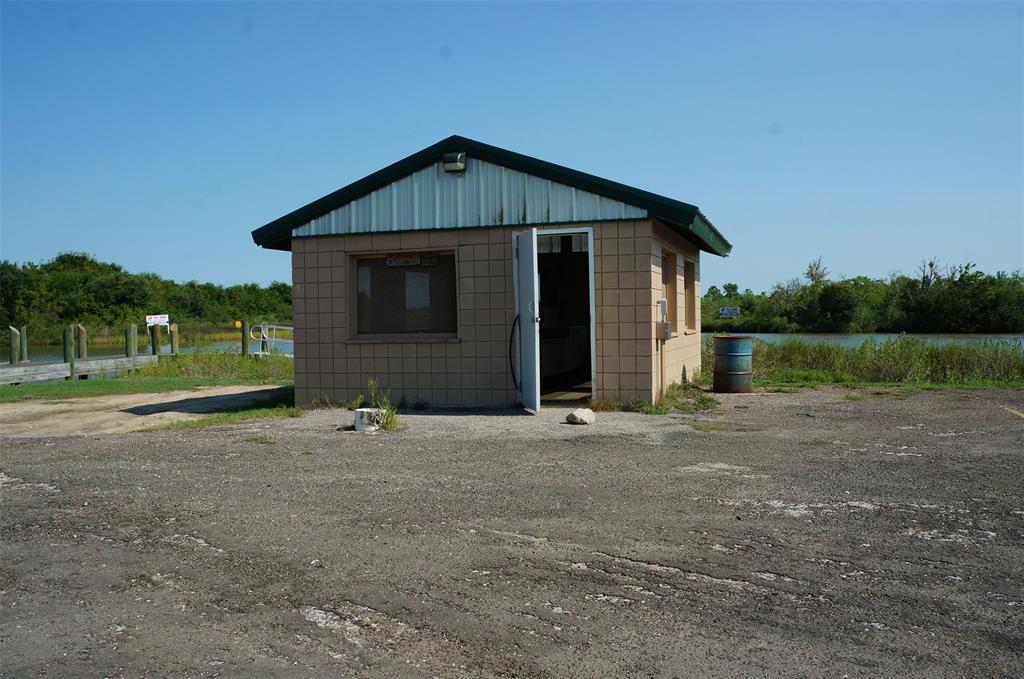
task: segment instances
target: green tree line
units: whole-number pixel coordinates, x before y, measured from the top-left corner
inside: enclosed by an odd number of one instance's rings
[[[82,323],[95,335],[120,332],[130,322],[144,327],[146,314],[165,313],[184,330],[228,326],[237,319],[283,324],[290,324],[292,313],[290,284],[277,281],[265,287],[255,284],[224,286],[194,281],[179,283],[148,273],[128,273],[119,265],[102,262],[86,253],[64,253],[45,263],[16,264],[0,260],[0,327],[28,325],[31,341],[58,341],[62,327],[70,323]]]
[[[974,264],[943,266],[934,261],[923,262],[914,276],[895,274],[884,280],[861,276],[832,281],[820,258],[809,264],[802,278],[777,284],[768,292],[755,293],[748,289],[741,292],[735,284],[708,287],[702,299],[702,329],[707,331],[756,332],[836,332],[981,333],[1024,333],[1024,277],[1020,272],[987,274],[977,270]],[[731,319],[719,319],[719,308],[737,305],[741,315]]]

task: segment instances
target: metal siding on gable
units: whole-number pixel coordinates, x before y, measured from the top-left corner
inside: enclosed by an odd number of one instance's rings
[[[461,174],[446,173],[439,161],[293,229],[293,237],[430,229],[445,229],[527,224],[563,223],[647,218],[647,210],[582,190],[473,158],[468,158],[466,172]]]

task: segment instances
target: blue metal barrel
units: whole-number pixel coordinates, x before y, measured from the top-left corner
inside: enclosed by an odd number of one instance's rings
[[[713,390],[718,393],[750,393],[752,389],[752,356],[753,338],[748,336],[714,336],[715,357],[714,361]]]

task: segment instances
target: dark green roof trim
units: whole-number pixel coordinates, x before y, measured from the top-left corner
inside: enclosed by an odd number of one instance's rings
[[[266,248],[288,250],[293,229],[403,177],[438,161],[445,152],[462,151],[476,158],[600,195],[647,210],[650,216],[660,218],[686,237],[692,239],[703,251],[727,257],[733,247],[696,206],[500,148],[454,135],[319,199],[253,231],[252,236],[255,243]]]

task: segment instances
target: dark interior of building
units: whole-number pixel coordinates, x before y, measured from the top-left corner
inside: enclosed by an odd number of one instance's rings
[[[538,263],[540,294],[540,351],[541,393],[547,399],[571,400],[588,398],[591,393],[590,312],[589,259],[586,234],[569,234],[565,235],[538,236]]]

